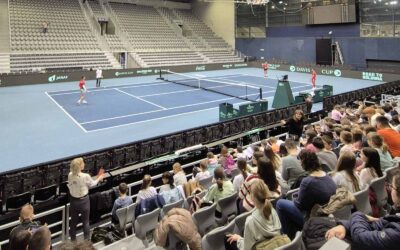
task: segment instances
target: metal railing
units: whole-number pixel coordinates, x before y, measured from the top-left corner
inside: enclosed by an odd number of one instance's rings
[[[62,213],[62,217],[60,221],[47,225],[50,229],[55,227],[61,225],[61,231],[58,231],[51,234],[52,238],[55,237],[61,236],[61,241],[63,241],[67,238],[65,233],[68,225],[65,220],[66,210],[66,206],[62,206],[35,215],[35,219],[37,219],[50,215],[55,214],[61,211]],[[12,228],[20,224],[20,220],[12,222],[0,226],[0,231]],[[9,239],[5,240],[0,242],[0,250],[2,249],[4,245],[9,243]]]

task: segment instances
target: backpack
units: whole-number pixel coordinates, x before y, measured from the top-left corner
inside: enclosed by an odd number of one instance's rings
[[[274,237],[262,240],[254,244],[251,250],[273,250],[281,246],[283,246],[289,244],[291,241],[287,235],[276,235]]]
[[[93,230],[91,238],[91,242],[96,243],[104,240],[105,239],[108,232],[107,228],[97,227]]]
[[[337,226],[337,219],[330,217],[312,217],[304,224],[302,232],[302,236],[306,249],[311,250],[316,250],[321,248],[327,241],[325,237],[326,232],[333,227]]]

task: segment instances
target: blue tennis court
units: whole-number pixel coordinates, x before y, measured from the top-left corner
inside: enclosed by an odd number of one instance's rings
[[[205,90],[181,85],[156,79],[155,75],[154,82],[148,83],[138,83],[111,87],[88,89],[87,98],[88,104],[77,105],[79,94],[79,90],[49,92],[45,92],[70,119],[85,132],[89,132],[101,130],[133,124],[147,121],[158,120],[213,109],[217,109],[220,103],[227,102],[238,105],[248,102],[241,99]],[[248,84],[262,88],[263,99],[270,99],[275,93],[277,81],[276,79],[267,78],[242,74],[215,77],[201,78],[215,81],[211,88],[229,88],[230,94],[244,97],[243,89],[228,86],[219,82],[238,84]],[[294,95],[301,91],[311,91],[311,84],[292,81],[290,82]],[[250,99],[254,99],[258,93],[249,91],[246,96]]]

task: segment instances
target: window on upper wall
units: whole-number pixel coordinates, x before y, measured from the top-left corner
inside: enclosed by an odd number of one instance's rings
[[[304,9],[303,4],[301,0],[271,0],[268,5],[267,18],[268,21],[267,26],[271,27],[284,26],[298,26],[303,25],[302,18],[302,10]]]
[[[266,37],[266,33],[265,29],[266,25],[266,5],[237,4],[236,5],[236,38],[259,38]]]
[[[399,0],[360,0],[359,4],[360,16],[360,32],[362,37],[400,37],[400,10],[399,6],[400,2]]]

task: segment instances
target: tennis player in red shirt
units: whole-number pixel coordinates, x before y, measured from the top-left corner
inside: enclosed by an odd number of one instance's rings
[[[264,72],[264,77],[267,77],[268,66],[268,62],[266,60],[265,63],[262,64],[262,65]]]
[[[312,86],[313,90],[316,88],[316,73],[314,69],[312,69],[312,74],[311,78],[312,84],[313,88]]]
[[[77,103],[80,105],[82,103],[87,104],[86,98],[86,94],[87,90],[85,84],[85,76],[82,76],[80,82],[79,81],[80,94],[81,92],[80,98]]]

